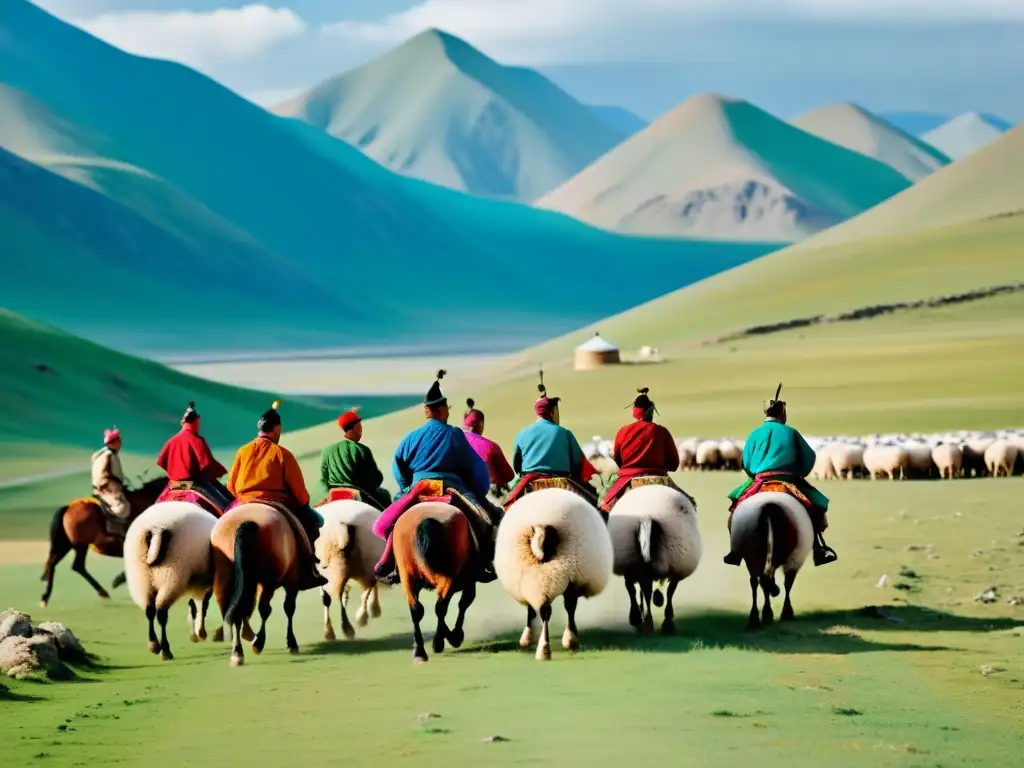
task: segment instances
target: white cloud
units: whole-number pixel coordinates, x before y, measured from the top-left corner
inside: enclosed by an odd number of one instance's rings
[[[308,28],[306,23],[290,9],[269,7],[261,4],[253,4],[238,8],[224,8],[206,12],[185,10],[164,12],[148,11],[107,12],[88,18],[65,17],[68,21],[107,42],[129,52],[150,57],[177,61],[200,68],[217,63],[255,57],[282,42],[305,34]]]

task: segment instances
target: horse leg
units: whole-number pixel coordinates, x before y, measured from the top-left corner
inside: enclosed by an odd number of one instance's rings
[[[52,592],[56,565],[71,551],[71,544],[64,533],[60,530],[60,535],[57,540],[52,540],[49,555],[46,562],[43,578],[47,583],[45,591],[41,599],[41,607],[45,608],[49,601]]]
[[[256,635],[253,631],[251,626],[249,617],[244,617],[241,622],[241,636],[244,641],[251,642],[255,640]]]
[[[213,570],[214,574],[212,591],[222,618],[220,624],[215,630],[213,636],[213,642],[223,642],[225,634],[225,612],[230,601],[231,581],[233,570],[233,565],[220,552],[215,550],[213,562]]]
[[[112,588],[116,589],[126,583],[126,575],[124,571],[122,571],[113,579],[112,584]]]
[[[471,581],[463,590],[458,607],[458,613],[455,626],[448,634],[448,639],[453,648],[459,648],[462,644],[464,640],[464,631],[463,626],[467,610],[474,601],[476,596],[476,582]]]
[[[428,657],[425,651],[420,623],[424,616],[424,609],[422,604],[419,599],[419,590],[417,589],[412,592],[413,602],[410,606],[410,614],[413,622],[414,632],[414,642],[413,659],[416,664],[428,662]]]
[[[75,550],[75,558],[73,563],[72,570],[82,576],[96,591],[100,598],[105,599],[109,599],[109,595],[106,591],[88,572],[85,568],[85,561],[88,549],[84,547],[80,547]]]
[[[532,605],[527,605],[527,614],[526,625],[520,639],[520,647],[527,648],[533,646],[535,642],[532,625],[537,615]]]
[[[625,584],[630,600],[629,624],[639,631],[642,624],[642,613],[635,594],[635,582],[627,578]]]
[[[355,638],[355,631],[347,615],[347,606],[350,590],[350,586],[347,579],[341,583],[341,589],[342,596],[341,603],[341,608],[342,630],[344,636],[350,640]]]
[[[264,647],[266,639],[266,623],[272,611],[271,601],[273,594],[271,590],[267,589],[263,589],[260,594],[258,608],[261,620],[261,624],[259,629],[252,644],[252,649],[255,654],[260,654]]]
[[[361,586],[361,603],[356,618],[356,626],[364,627],[368,624],[369,618],[369,601],[372,594],[372,590]]]
[[[331,619],[330,608],[332,600],[325,588],[321,588],[322,603],[324,607],[324,625],[323,636],[325,640],[332,641],[336,639],[336,636]]]
[[[570,584],[563,596],[563,601],[567,616],[567,625],[564,631],[562,639],[562,647],[566,650],[573,651],[577,651],[579,647],[575,617],[579,594],[575,586]]]
[[[190,626],[191,630],[190,635],[190,641],[194,643],[200,642],[196,629],[198,614],[198,609],[194,601],[191,597],[188,602],[190,621]]]
[[[293,618],[296,608],[298,590],[290,589],[286,589],[283,607],[287,621],[286,640],[287,648],[291,654],[298,654],[299,650],[297,642],[293,630]]]
[[[750,577],[750,584],[752,596],[752,607],[748,619],[746,630],[751,631],[760,629],[760,620],[757,601],[758,593],[758,578],[752,574]]]
[[[379,582],[374,581],[374,582],[371,588],[371,595],[369,604],[370,610],[370,614],[372,618],[379,618],[381,615],[381,608],[379,598]]]
[[[156,616],[155,595],[151,595],[150,600],[146,607],[145,612],[148,621],[149,641],[148,648],[151,653],[159,655],[161,647],[155,631],[154,622]]]
[[[536,659],[541,660],[550,660],[551,656],[549,632],[549,622],[553,611],[549,602],[542,605],[539,614],[542,622],[541,635],[538,644],[536,654]]]
[[[240,623],[231,624],[232,638],[233,643],[230,661],[232,667],[240,666],[244,664],[244,654],[242,644],[242,635]]]
[[[665,600],[664,619],[662,626],[662,633],[666,635],[675,634],[674,613],[673,602],[674,594],[679,583],[679,579],[671,579],[667,588]]]
[[[161,659],[165,661],[173,660],[173,655],[171,652],[167,638],[166,630],[166,626],[168,618],[168,608],[158,608],[156,612],[156,618],[160,625],[161,631],[160,643]]]
[[[797,572],[786,572],[784,576],[785,598],[783,609],[781,615],[781,620],[786,621],[794,620],[794,613],[790,597],[791,591],[797,575]]]
[[[212,591],[207,591],[203,598],[201,607],[199,625],[197,633],[200,640],[205,641],[208,637],[205,623],[212,595]]]
[[[778,590],[774,580],[774,576],[766,576],[761,576],[760,583],[763,594],[763,606],[761,618],[762,626],[770,626],[774,621],[774,615],[771,603],[772,594],[777,594]]]
[[[432,640],[432,646],[434,653],[438,654],[443,652],[446,640],[449,630],[446,624],[446,616],[452,593],[448,593],[444,598],[438,598],[435,605],[435,613],[437,620],[437,625],[435,633]]]
[[[642,625],[640,630],[642,634],[649,634],[653,633],[653,617],[651,605],[653,588],[653,581],[646,577],[640,581],[641,597],[641,611],[643,615]]]

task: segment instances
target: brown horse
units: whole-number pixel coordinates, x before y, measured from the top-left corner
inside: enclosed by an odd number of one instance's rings
[[[782,568],[786,594],[781,620],[790,620],[794,618],[791,600],[791,591],[797,575],[813,548],[814,534],[809,515],[801,503],[788,494],[780,492],[764,492],[753,495],[736,506],[731,525],[731,551],[742,556],[748,570],[752,595],[752,608],[748,619],[747,630],[756,630],[773,623],[774,617],[770,600],[781,592],[775,581],[775,571]],[[763,612],[758,614],[758,589],[760,585],[764,595]]]
[[[46,608],[52,593],[55,567],[72,549],[75,553],[72,570],[81,575],[96,591],[101,598],[106,599],[110,596],[88,572],[85,567],[85,558],[90,547],[100,554],[112,557],[123,557],[123,541],[107,532],[105,514],[97,501],[90,497],[82,497],[57,510],[50,524],[50,551],[41,580],[48,582],[41,600],[41,607]],[[126,495],[130,508],[129,523],[154,504],[168,482],[164,476],[148,481],[136,490],[127,490]],[[124,573],[115,578],[113,588],[124,583]]]
[[[402,584],[409,606],[414,629],[413,659],[416,664],[428,661],[420,625],[425,613],[419,596],[422,589],[434,589],[437,594],[435,612],[438,622],[432,645],[435,653],[442,653],[446,640],[455,648],[460,647],[464,639],[463,625],[466,612],[476,597],[475,560],[478,556],[465,514],[456,507],[438,500],[416,504],[399,519],[392,534],[395,558]],[[461,591],[459,611],[454,628],[449,629],[445,621],[450,600],[454,594]]]
[[[261,654],[266,640],[266,622],[272,612],[271,601],[278,587],[285,591],[284,609],[287,619],[287,647],[292,654],[298,653],[298,645],[293,632],[293,621],[298,591],[298,545],[291,525],[282,512],[271,505],[263,503],[244,503],[228,511],[217,522],[211,535],[213,550],[213,592],[226,624],[232,631],[231,666],[240,666],[245,662],[242,646],[246,625],[258,602],[261,624],[252,644],[253,653]]]

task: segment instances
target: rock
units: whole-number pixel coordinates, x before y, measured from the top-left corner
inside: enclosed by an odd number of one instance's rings
[[[907,545],[903,550],[907,552],[913,552],[922,551],[926,548],[924,546],[917,544]]]
[[[931,560],[938,559],[939,559],[939,555],[934,553],[930,553],[927,555],[927,559]]]
[[[886,586],[888,578],[886,574],[883,574],[880,578],[876,585],[877,588],[882,588]]]
[[[997,598],[995,588],[991,588],[978,594],[973,600],[978,601],[988,604],[996,602]]]
[[[982,666],[980,671],[983,676],[989,676],[1006,671],[1005,668],[993,666]]]
[[[57,680],[70,678],[74,673],[61,661],[56,642],[52,636],[44,633],[30,637],[12,636],[0,642],[0,672],[7,676],[19,679],[42,676]]]
[[[419,715],[416,719],[417,723],[421,724],[425,723],[430,720],[442,717],[438,714],[428,712]]]
[[[86,660],[87,654],[84,648],[76,636],[63,624],[56,622],[43,622],[36,626],[37,632],[44,633],[52,636],[57,646],[60,658],[64,661],[77,662]]]
[[[1006,599],[1006,603],[1012,606],[1024,605],[1024,597],[1016,596],[1011,596]]]
[[[33,636],[33,629],[30,616],[15,610],[11,609],[0,613],[0,643],[9,637],[14,636],[29,638]]]
[[[499,735],[491,735],[480,740],[484,743],[498,743],[511,741],[507,738]]]

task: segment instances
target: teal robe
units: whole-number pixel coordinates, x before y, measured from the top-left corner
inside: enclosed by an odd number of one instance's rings
[[[783,472],[791,475],[800,489],[814,505],[824,511],[828,510],[829,499],[805,480],[812,470],[816,460],[816,454],[797,430],[774,419],[766,419],[764,423],[750,434],[745,444],[742,460],[743,469],[750,478],[733,490],[728,497],[735,502],[747,490],[757,475],[766,472]]]
[[[353,488],[372,496],[386,508],[391,502],[390,492],[380,487],[384,479],[369,448],[361,443],[346,439],[324,449],[321,460],[321,483],[329,490],[333,488]]]

